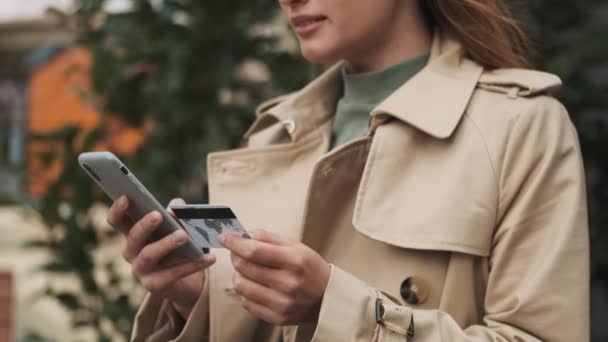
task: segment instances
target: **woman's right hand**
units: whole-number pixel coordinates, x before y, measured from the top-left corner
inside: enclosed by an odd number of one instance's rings
[[[186,232],[181,230],[172,233],[157,241],[147,244],[150,234],[157,229],[162,221],[162,215],[158,212],[151,212],[135,223],[130,220],[126,214],[129,204],[128,198],[122,196],[114,202],[107,214],[107,222],[126,236],[127,243],[123,253],[123,258],[131,264],[133,274],[148,291],[169,300],[183,318],[187,319],[202,290],[204,279],[203,269],[207,268],[215,262],[215,255],[205,254],[199,261],[187,262],[172,266],[160,265],[160,260],[178,247],[187,242],[189,238]],[[170,204],[185,204],[182,199],[173,199]]]

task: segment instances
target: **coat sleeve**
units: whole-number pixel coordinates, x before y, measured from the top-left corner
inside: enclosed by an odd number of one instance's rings
[[[190,317],[186,321],[178,314],[169,301],[149,293],[145,297],[136,315],[131,341],[136,342],[144,341],[149,342],[161,342],[172,341],[176,342],[187,341],[208,341],[209,319],[209,297],[208,274],[205,274],[205,280],[201,294],[191,313]],[[204,272],[208,273],[206,269]]]
[[[548,97],[534,99],[533,106],[513,119],[508,139],[500,156],[497,169],[500,192],[498,219],[495,227],[489,264],[490,270],[485,294],[483,320],[476,325],[461,328],[448,313],[442,311],[413,309],[402,305],[348,273],[334,266],[323,299],[313,341],[347,340],[355,341],[589,341],[589,248],[585,185],[581,156],[576,133],[563,106],[557,101]],[[383,305],[382,322],[376,323],[376,303],[379,298]]]

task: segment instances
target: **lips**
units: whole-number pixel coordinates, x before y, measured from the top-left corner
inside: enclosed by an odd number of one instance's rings
[[[324,16],[320,15],[298,15],[300,16],[293,17],[291,20],[291,24],[296,28],[307,26],[328,19]]]
[[[294,29],[299,36],[303,36],[311,34],[318,29],[319,29],[324,21],[327,20],[327,17],[320,15],[297,15],[299,16],[292,17],[290,21]]]

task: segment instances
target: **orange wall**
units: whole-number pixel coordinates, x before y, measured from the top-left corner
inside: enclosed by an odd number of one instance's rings
[[[31,77],[29,87],[28,112],[28,133],[38,134],[51,133],[66,126],[75,126],[79,128],[79,134],[76,140],[76,148],[91,130],[102,125],[108,135],[96,145],[95,150],[110,150],[119,155],[131,154],[137,150],[142,144],[151,127],[149,123],[139,128],[134,128],[127,125],[115,116],[103,115],[96,108],[96,104],[87,102],[94,98],[91,94],[91,77],[92,59],[88,51],[82,48],[73,48],[65,51],[37,69]],[[29,141],[27,149],[28,156],[27,163],[29,176],[28,189],[29,195],[37,197],[45,194],[49,186],[60,177],[63,167],[61,159],[55,159],[49,164],[45,164],[40,153],[54,152],[60,155],[63,149],[62,142],[52,143],[36,141]]]

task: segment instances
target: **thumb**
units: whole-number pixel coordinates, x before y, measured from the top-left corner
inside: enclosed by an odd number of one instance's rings
[[[181,205],[186,204],[185,200],[181,198],[174,198],[169,202],[169,206],[176,205]]]
[[[173,216],[175,216],[173,212],[170,208],[170,206],[175,205],[181,205],[186,204],[185,200],[181,198],[173,198],[169,203],[167,209],[169,213]]]
[[[265,230],[261,229],[251,230],[250,233],[251,237],[255,240],[272,244],[276,245],[280,245],[282,246],[291,244],[291,241],[275,233]]]

